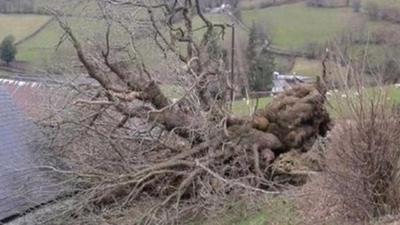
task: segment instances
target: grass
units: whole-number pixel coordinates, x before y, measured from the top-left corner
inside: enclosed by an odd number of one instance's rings
[[[55,48],[59,40],[61,31],[57,26],[55,22],[53,22],[41,32],[31,39],[30,39],[18,46],[18,53],[17,58],[18,60],[27,61],[35,65],[46,61],[57,56],[64,55],[64,52],[58,54],[55,52]]]
[[[68,40],[64,40],[60,45],[60,41],[64,33],[55,20],[41,32],[32,38],[18,46],[19,53],[16,59],[28,62],[39,68],[43,68],[50,65],[53,66],[75,60],[75,52]],[[79,4],[66,4],[64,0],[57,0],[53,3],[47,5],[47,0],[43,0],[36,6],[39,8],[51,7],[62,8],[69,17],[64,18],[72,29],[75,35],[84,46],[88,46],[85,42],[92,42],[104,44],[106,29],[105,21],[93,16],[98,16],[100,11],[95,0],[88,0],[79,2]],[[155,61],[157,64],[161,55],[160,51],[156,51],[150,50],[150,44],[152,48],[156,45],[147,39],[139,39],[136,44],[140,49],[145,61],[150,62]],[[124,41],[126,44],[129,40],[126,34],[122,33],[122,28],[114,24],[111,36],[112,43]],[[144,16],[143,10],[139,12],[135,12],[135,18],[139,19]]]
[[[293,49],[298,50],[304,48],[307,44],[312,43],[322,44],[332,39],[337,34],[343,31],[349,21],[354,14],[350,8],[329,9],[308,7],[303,3],[299,3],[263,9],[251,10],[244,10],[242,13],[242,17],[245,23],[249,25],[254,21],[259,22],[264,26],[266,31],[272,35],[273,43],[275,46],[287,49]]]
[[[260,206],[258,210],[246,208],[244,203],[238,203],[232,206],[222,215],[216,218],[208,219],[202,221],[197,219],[196,222],[186,223],[192,225],[268,225],[266,224],[292,225],[299,224],[300,221],[294,202],[283,197],[277,197],[271,199],[266,203]]]
[[[296,60],[294,57],[289,57],[277,55],[274,55],[275,71],[277,71],[283,74],[286,74],[291,73],[292,70],[295,64]]]
[[[256,21],[264,25],[266,31],[272,35],[274,45],[284,49],[305,51],[308,44],[323,44],[332,39],[342,31],[348,28],[348,24],[355,19],[362,19],[364,16],[352,12],[351,8],[328,9],[308,7],[303,3],[297,3],[262,9],[246,10],[242,10],[242,16],[244,23],[250,26],[252,21]],[[75,57],[75,53],[67,41],[56,50],[56,47],[63,33],[56,23],[54,22],[33,38],[18,46],[19,53],[17,59],[29,62],[38,67],[54,66],[60,63],[71,61]],[[104,36],[105,25],[97,20],[88,18],[75,18],[69,18],[69,22],[74,30],[78,30],[77,35],[82,40],[93,38],[97,40]],[[289,72],[295,72],[298,74],[313,76],[320,74],[321,66],[319,62],[313,60],[297,59],[292,70],[292,65],[289,60],[285,60],[281,59],[277,59],[277,70],[284,73]],[[147,39],[143,39],[137,41],[143,56],[144,62],[152,67],[161,67],[165,64],[161,54],[155,48],[154,43]],[[98,10],[92,0],[72,9],[72,15],[79,15],[86,11],[90,12]],[[387,53],[377,45],[371,52],[370,61],[379,65],[384,58],[382,53]],[[219,14],[211,14],[207,15],[211,21],[222,23],[231,23],[230,19]],[[378,29],[387,26],[381,22],[368,22],[367,24],[369,31]],[[237,31],[237,38],[244,43],[247,42],[247,31],[239,28]],[[229,48],[231,32],[227,28],[223,45]],[[354,52],[354,56],[359,57],[363,46],[355,46],[350,50]],[[194,28],[201,27],[203,24],[199,18],[194,18]],[[199,39],[204,35],[204,30],[195,32],[195,37]]]
[[[20,60],[29,62],[36,66],[41,66],[52,65],[73,60],[75,56],[75,52],[68,40],[60,41],[63,35],[63,32],[56,22],[54,21],[45,28],[45,29],[32,38],[18,46],[18,52],[17,59]],[[89,39],[95,39],[99,37],[103,37],[106,29],[104,23],[97,19],[93,19],[72,17],[67,19],[74,33],[82,43]]]
[[[399,104],[400,104],[400,89],[398,88],[390,88],[389,91],[389,95],[391,99],[392,99],[394,103]]]
[[[101,12],[97,4],[96,0],[73,0],[69,1],[63,0],[36,0],[34,3],[35,10],[41,12],[45,12],[49,9],[61,10],[66,13],[70,15],[79,16],[77,15],[93,16],[97,15],[97,16],[101,14]]]
[[[379,6],[390,7],[400,7],[400,2],[397,0],[363,0],[364,3],[372,2],[378,4]]]
[[[290,225],[300,224],[299,215],[296,207],[294,201],[288,199],[283,196],[272,198],[267,201],[268,202],[262,204],[258,203],[256,208],[252,207],[248,204],[244,202],[236,202],[229,205],[225,206],[225,209],[221,209],[222,213],[217,217],[209,218],[211,219],[196,218],[190,221],[188,221],[184,224],[191,225],[265,225],[269,224]]]
[[[252,99],[248,101],[246,100],[239,100],[235,101],[233,105],[232,110],[234,113],[234,114],[242,116],[251,115],[251,114],[254,110],[257,103],[257,101],[256,99]],[[272,101],[272,97],[266,97],[262,98],[259,98],[257,107],[258,109],[263,108],[269,103]]]
[[[8,35],[13,35],[17,41],[21,40],[35,32],[37,30],[47,22],[49,21],[50,17],[42,15],[32,15],[26,14],[22,15],[18,14],[0,14],[0,40],[1,40]]]
[[[267,106],[273,99],[272,97],[265,97],[257,99],[249,99],[251,100],[244,99],[235,101],[232,107],[233,113],[238,116],[248,116],[252,114],[257,104],[257,109],[261,109]],[[170,98],[174,98],[179,99],[183,94],[183,90],[175,86],[171,85],[166,85],[162,87],[162,91]],[[394,104],[400,104],[400,88],[396,88],[393,86],[389,86],[387,87],[389,99],[393,101]],[[333,96],[329,98],[330,103],[330,112],[334,113],[336,103],[334,102],[342,99],[341,94],[342,93],[338,93]],[[376,88],[369,88],[367,91],[372,94]]]
[[[235,115],[239,116],[243,116],[250,115],[253,110],[256,103],[256,99],[251,99],[249,103],[245,100],[240,100],[236,101],[233,105],[233,111]],[[391,101],[395,104],[400,104],[400,88],[396,88],[393,86],[389,86],[388,88],[387,86],[388,95]],[[334,116],[335,106],[338,104],[334,102],[339,100],[342,99],[340,93],[339,93],[329,99],[331,107],[329,109],[333,114]],[[271,102],[273,98],[271,97],[264,97],[266,98],[261,98],[257,101],[259,102],[258,107],[259,109],[265,107]],[[376,88],[370,88],[367,92],[372,94],[375,89]]]
[[[321,74],[322,72],[322,65],[320,60],[312,60],[304,58],[296,58],[295,64],[292,70],[292,73],[295,73],[299,75],[310,76],[316,76]]]
[[[243,0],[239,2],[241,9],[249,9],[260,8],[264,8],[273,4],[278,4],[282,2],[282,0]]]
[[[400,54],[400,50],[398,48],[394,48],[390,46],[379,45],[373,44],[359,44],[357,45],[353,45],[350,49],[350,55],[354,62],[355,61],[361,62],[365,61],[367,68],[371,68],[373,72],[374,71],[378,71],[384,68],[386,61],[393,59],[397,59]]]
[[[315,42],[322,43],[330,38],[343,27],[343,23],[337,23],[350,14],[352,10],[342,9],[316,9],[307,7],[303,4],[293,4],[258,10],[243,10],[243,19],[249,26],[253,20],[258,21],[266,21],[265,26],[272,31],[276,45],[286,48],[302,48],[307,42]],[[39,61],[49,61],[41,58],[53,59],[55,55],[57,56],[64,53],[62,51],[52,54],[51,51],[57,44],[62,33],[55,22],[34,38],[20,46],[20,54],[19,59],[36,63]],[[91,11],[99,11],[91,0],[70,10],[72,15],[80,15],[85,12],[91,15]],[[100,33],[105,30],[94,23],[90,26],[83,26],[87,28],[85,33]],[[209,15],[210,19],[215,22],[231,23],[230,19],[220,15]],[[90,23],[89,19],[82,18],[80,19],[74,19],[69,23],[74,27],[81,27],[83,23]],[[246,37],[247,33],[243,29],[238,29],[238,37]],[[194,27],[198,27],[202,26],[200,19],[196,18],[194,21]],[[230,37],[229,30],[226,34],[225,41],[229,43]],[[197,37],[201,37],[203,32],[195,32]]]
[[[253,21],[257,21],[263,24],[268,32],[273,36],[273,45],[286,49],[304,50],[305,46],[311,43],[322,44],[330,40],[346,27],[347,22],[355,15],[350,8],[330,9],[325,9],[308,7],[303,3],[298,3],[263,9],[247,10],[243,10],[242,15],[243,21],[250,26]],[[19,46],[19,52],[18,59],[30,62],[37,66],[45,64],[51,64],[55,62],[63,62],[74,54],[69,45],[61,46],[56,52],[54,49],[63,33],[54,22],[34,38]],[[85,18],[71,18],[69,23],[73,28],[83,30],[78,36],[87,39],[88,33],[92,33],[91,37],[100,38],[105,28],[102,23],[97,23],[87,17]],[[70,10],[73,15],[79,15],[87,11],[91,16],[90,12],[98,10],[92,0]],[[317,68],[311,63],[306,63],[302,62],[296,65],[300,73],[314,75]],[[222,23],[231,23],[230,19],[224,16],[217,14],[207,15],[211,21]],[[152,62],[154,58],[159,58],[159,52],[148,51],[146,47],[144,52],[145,62]],[[238,39],[247,40],[247,31],[241,29],[237,29],[237,33]],[[224,46],[230,46],[230,30],[227,29],[224,42]],[[194,18],[194,28],[204,25],[199,18]],[[203,36],[204,30],[195,32],[196,37],[199,39]],[[140,40],[140,45],[144,46],[148,45],[149,40]]]

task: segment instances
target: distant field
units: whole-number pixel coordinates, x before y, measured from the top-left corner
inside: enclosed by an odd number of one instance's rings
[[[279,6],[265,9],[250,10],[244,10],[242,16],[245,23],[250,26],[253,20],[263,24],[268,32],[272,34],[274,45],[287,49],[300,49],[309,43],[323,43],[331,38],[345,26],[343,21],[351,15],[351,9],[319,9],[307,7],[302,3]],[[74,54],[68,43],[62,44],[56,52],[55,47],[63,33],[58,27],[57,23],[52,23],[45,29],[36,36],[19,46],[17,59],[30,62],[37,66],[57,61],[63,62]],[[92,19],[85,18],[77,19],[76,18],[69,21],[74,30],[78,30],[78,36],[85,40],[90,32],[90,36],[98,39],[103,36],[104,24],[98,23]],[[97,10],[92,0],[80,5],[71,11],[76,15]],[[209,16],[211,21],[224,23],[232,23],[230,19],[224,16],[214,14]],[[240,28],[237,31],[238,38],[247,41],[247,31]],[[225,36],[225,45],[230,46],[230,29],[227,29]],[[157,56],[152,57],[151,54],[144,54],[145,60],[150,63],[153,58],[157,58],[160,54],[156,53]],[[195,18],[194,23],[194,27],[199,27],[203,25],[199,18]],[[202,37],[203,31],[194,32],[198,38]],[[140,40],[141,45],[148,45],[145,40]]]
[[[294,67],[291,72],[299,75],[310,76],[314,76],[321,75],[322,71],[322,65],[320,60],[311,60],[303,58],[297,58],[295,63]]]
[[[19,45],[17,59],[28,62],[39,68],[49,65],[54,66],[61,63],[69,62],[75,58],[75,52],[68,40],[64,38],[61,44],[60,43],[64,33],[60,28],[57,22],[55,20],[34,37]],[[37,6],[39,8],[53,7],[62,9],[68,16],[64,18],[72,29],[75,35],[85,47],[85,42],[89,41],[99,41],[103,42],[105,40],[106,26],[105,22],[97,17],[101,14],[95,0],[88,0],[82,1],[75,0],[70,3],[63,0],[55,0],[55,2],[48,0],[41,0]],[[149,40],[137,40],[136,44],[144,49],[143,53],[150,52],[155,55],[147,54],[143,54],[147,61],[153,60],[159,56],[160,52],[149,51]],[[111,37],[112,42],[118,42],[123,39],[126,43],[129,40],[126,35],[121,35],[121,29],[117,30],[114,25]],[[144,15],[135,12],[136,19]]]
[[[308,7],[303,3],[299,3],[263,9],[251,10],[244,10],[242,13],[242,17],[245,23],[249,25],[254,21],[263,25],[266,31],[272,35],[273,45],[286,49],[293,49],[298,50],[303,48],[310,43],[317,43],[321,44],[330,40],[336,35],[344,29],[346,25],[354,14],[350,8],[329,9],[321,8]]]
[[[363,0],[362,2],[365,4],[371,2],[375,3],[382,6],[395,7],[400,7],[400,2],[397,0]]]
[[[35,0],[34,6],[36,11],[40,11],[45,12],[49,9],[61,10],[67,14],[72,15],[95,15],[94,12],[96,12],[98,16],[99,11],[97,5],[96,0]]]
[[[391,88],[390,91],[390,97],[393,101],[394,102],[398,104],[400,104],[400,89],[398,88]]]
[[[234,114],[243,116],[247,115],[251,115],[251,114],[254,110],[257,103],[257,100],[255,99],[251,99],[250,101],[244,100],[238,100],[234,102],[232,110],[233,110]],[[257,108],[259,109],[263,108],[269,103],[272,101],[272,97],[267,97],[263,98],[259,98]]]
[[[18,60],[26,61],[38,66],[63,62],[75,56],[75,53],[68,40],[64,41],[56,50],[56,48],[64,32],[61,30],[56,22],[53,22],[37,35],[31,39],[18,46],[19,52],[17,56]],[[75,34],[81,41],[91,40],[104,41],[106,27],[105,22],[95,18],[90,17],[90,13],[97,10],[92,0],[85,3],[87,4],[80,5],[72,11],[74,16],[68,18],[67,20]],[[154,41],[148,39],[148,35],[146,38],[135,40],[139,51],[142,50],[142,55],[145,62],[149,64],[160,64],[160,60],[163,60],[161,52],[157,50]],[[229,18],[216,14],[212,15],[209,15],[209,19],[215,22],[224,24],[231,23]],[[122,40],[126,42],[129,40],[126,34],[121,35],[119,31],[114,30],[112,37],[112,42]],[[194,29],[201,27],[204,25],[200,18],[195,18],[193,22]],[[195,37],[200,40],[203,36],[205,29],[200,30],[195,32]],[[226,29],[225,42],[230,43],[231,34],[230,29]],[[238,35],[242,36],[246,35],[243,30],[238,29]],[[138,13],[136,15],[138,19],[144,15]],[[89,10],[89,16],[86,14],[85,10]],[[80,13],[85,17],[78,17]],[[152,52],[148,50],[152,48]]]
[[[250,114],[253,110],[256,103],[256,99],[255,101],[254,99],[249,101],[248,105],[246,100],[240,100],[236,101],[233,105],[233,111],[235,115],[245,116],[246,115],[250,115]],[[400,88],[396,88],[392,86],[386,88],[389,98],[388,100],[391,101],[395,104],[400,104]],[[332,106],[332,107],[328,109],[332,112],[334,112],[337,105],[338,104],[334,102],[345,98],[342,98],[342,94],[339,93],[334,96],[331,97],[329,101],[330,102]],[[258,99],[258,109],[263,108],[266,106],[272,101],[272,97],[267,97],[263,98]],[[373,94],[374,88],[368,89],[368,94]]]
[[[323,44],[332,39],[342,31],[348,28],[348,24],[356,18],[365,18],[362,14],[353,13],[351,8],[341,8],[331,9],[308,7],[303,3],[297,3],[262,9],[246,10],[242,10],[242,17],[245,24],[249,27],[254,21],[263,25],[265,29],[272,37],[274,46],[284,49],[305,51],[308,44]],[[33,38],[17,47],[19,51],[17,59],[29,62],[38,67],[48,64],[54,64],[68,60],[75,54],[69,43],[67,41],[56,50],[55,48],[63,34],[57,24],[54,22]],[[93,38],[99,41],[104,35],[105,27],[103,23],[89,16],[98,12],[97,6],[93,0],[87,0],[76,7],[68,6],[69,11],[73,16],[83,15],[88,17],[78,19],[74,17],[69,18],[69,23],[76,32],[78,37],[82,40]],[[320,73],[321,68],[319,62],[300,59],[295,63],[292,71],[301,74],[313,76]],[[142,52],[145,62],[151,64],[160,64],[161,56],[160,51],[149,51],[152,41],[145,39],[137,40],[138,47],[145,50]],[[292,64],[286,60],[276,59],[277,67],[281,72],[290,72]],[[209,19],[215,22],[225,23],[232,23],[231,19],[225,16],[216,14],[208,14]],[[237,33],[238,42],[246,43],[247,39],[248,31],[242,27],[238,26]],[[382,22],[368,22],[367,26],[369,30],[373,30],[387,26]],[[225,33],[224,46],[230,46],[230,41],[231,33],[229,27]],[[193,20],[195,28],[203,26],[202,22],[198,17]],[[195,36],[200,39],[205,31],[195,31]],[[257,3],[271,1],[269,0],[250,0],[245,2]],[[356,55],[360,53],[357,46],[352,49]],[[44,7],[49,0],[42,0]],[[380,57],[373,54],[374,57],[380,58]]]
[[[9,14],[0,14],[0,40],[2,40],[5,36],[9,35],[13,35],[16,39],[18,41],[28,36],[34,32],[46,23],[51,18],[47,16],[37,15],[31,15]]]
[[[392,35],[400,30],[400,25],[382,21],[371,21],[365,14],[359,13],[354,13],[351,8],[325,8],[307,7],[305,3],[292,4],[262,9],[248,10],[242,10],[242,16],[243,20],[249,27],[254,21],[262,25],[272,38],[272,42],[273,46],[283,49],[304,52],[308,51],[307,46],[314,46],[323,45],[328,42],[333,40],[343,32],[350,31],[356,32],[353,35],[358,35],[365,41],[370,40],[372,34],[378,35],[384,32],[388,36]],[[349,49],[352,56],[361,59],[366,55],[370,65],[379,65],[384,62],[386,57],[394,51],[393,49],[386,49],[380,45],[370,45],[358,44],[353,46]],[[301,74],[314,76],[320,74],[322,69],[319,61],[303,59],[296,60],[291,72],[295,72]],[[400,1],[394,0],[383,0],[382,4],[395,4],[400,5]],[[368,48],[367,55],[363,54],[365,48]],[[286,72],[286,70],[282,70],[279,72]]]
[[[47,64],[62,62],[67,62],[64,60],[71,60],[70,56],[75,56],[75,53],[71,45],[66,38],[60,45],[60,41],[63,35],[63,32],[57,23],[54,21],[45,28],[45,29],[35,36],[18,46],[18,52],[17,59],[20,60],[29,62],[36,66]],[[82,41],[84,41],[90,38],[96,38],[104,36],[105,26],[101,21],[95,19],[81,18],[69,18],[68,22],[77,37]]]
[[[248,9],[263,8],[267,7],[273,4],[279,4],[289,2],[289,3],[286,4],[290,4],[290,2],[289,1],[285,0],[244,0],[240,1],[240,7],[243,9]]]

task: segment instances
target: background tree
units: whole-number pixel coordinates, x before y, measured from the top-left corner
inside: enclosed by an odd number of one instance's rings
[[[232,12],[234,17],[240,21],[242,21],[242,17],[240,5],[239,3],[241,2],[238,0],[231,0],[230,3],[232,7]]]
[[[33,13],[34,11],[34,1],[32,0],[11,0],[13,1],[7,0],[0,0],[0,12],[3,13]]]
[[[15,39],[12,35],[8,35],[10,36],[5,37],[0,46],[0,58],[9,65],[9,63],[15,60],[15,57],[17,53],[17,51],[16,47],[14,43]]]
[[[361,0],[353,0],[352,2],[352,6],[353,12],[360,12],[361,8]]]
[[[265,48],[263,49],[262,49],[259,55],[253,60],[251,66],[250,64],[249,77],[249,82],[250,90],[255,91],[267,91],[271,88],[272,82],[272,75],[274,71],[275,64],[274,63],[274,58],[273,58],[271,53],[269,53]]]
[[[272,75],[274,71],[275,67],[273,55],[267,51],[268,43],[269,43],[265,32],[262,27],[254,23],[253,24],[250,31],[249,37],[249,41],[247,51],[247,58],[249,66],[248,77],[249,83],[249,87],[251,91],[266,91],[271,88],[272,80]]]
[[[207,33],[206,33],[204,38],[208,40],[207,51],[208,54],[212,60],[216,60],[223,59],[225,63],[226,61],[226,56],[227,52],[226,51],[222,46],[220,42],[221,42],[221,38],[219,32],[217,32],[214,28],[213,30]]]

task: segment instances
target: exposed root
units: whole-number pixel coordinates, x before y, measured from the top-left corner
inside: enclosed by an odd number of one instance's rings
[[[279,193],[283,189],[278,181],[273,177],[283,175],[276,170],[277,161],[282,159],[281,155],[290,152],[307,152],[318,136],[326,133],[330,120],[324,106],[325,97],[313,86],[300,86],[286,92],[279,96],[263,110],[259,111],[256,116],[250,119],[226,119],[205,131],[200,143],[182,140],[180,145],[169,144],[171,137],[181,140],[172,133],[164,137],[163,144],[157,145],[152,141],[147,144],[140,143],[142,147],[123,154],[130,157],[125,159],[124,169],[117,173],[113,170],[114,166],[107,167],[95,163],[92,158],[88,157],[86,163],[92,165],[82,169],[87,174],[102,174],[91,179],[83,178],[76,174],[76,178],[85,180],[88,190],[83,195],[87,206],[91,205],[96,208],[105,208],[114,205],[124,208],[133,206],[137,200],[150,197],[162,200],[144,214],[139,224],[153,224],[160,219],[167,209],[172,209],[177,214],[172,218],[178,218],[185,205],[194,205],[198,201],[203,202],[218,195],[228,195],[239,190],[274,195]],[[116,164],[121,162],[112,160],[109,155],[104,155],[104,160]],[[303,170],[294,167],[293,172],[304,177]],[[192,207],[188,212],[196,214],[202,207]],[[291,171],[284,171],[286,176]],[[197,135],[202,133],[196,130]],[[159,137],[156,141],[162,142]],[[172,223],[166,220],[165,224]]]

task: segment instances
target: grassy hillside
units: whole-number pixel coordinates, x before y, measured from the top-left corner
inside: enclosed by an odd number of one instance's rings
[[[233,110],[234,114],[242,116],[250,115],[250,112],[252,112],[256,103],[256,99],[255,101],[254,99],[247,102],[246,100],[240,100],[236,101],[233,105]],[[389,86],[386,88],[389,100],[393,101],[394,104],[400,104],[400,88],[396,88],[393,86]],[[263,98],[258,99],[258,108],[263,108],[269,104],[272,100],[272,97],[267,97]],[[343,94],[339,93],[331,97],[330,100],[331,106],[336,107],[334,106],[338,104],[334,102],[341,99],[342,101],[342,95]],[[370,88],[367,90],[367,94],[372,94],[372,93],[377,90],[374,88]],[[335,110],[331,108],[330,110]]]
[[[95,0],[41,0],[34,0],[34,5],[35,11],[40,12],[45,12],[49,9],[61,10],[71,15],[78,15],[83,13],[93,15],[92,13],[95,12],[99,12],[96,5],[97,5]]]
[[[297,58],[294,66],[291,72],[294,73],[301,75],[308,76],[316,76],[321,74],[322,72],[322,66],[321,61],[317,60],[311,60],[304,58]]]
[[[362,42],[378,42],[381,37],[392,38],[400,29],[400,25],[380,20],[370,20],[366,14],[353,12],[351,8],[325,8],[307,7],[305,3],[298,3],[262,9],[248,10],[243,10],[242,17],[245,23],[250,26],[253,21],[263,25],[265,29],[272,39],[272,44],[281,49],[304,52],[314,51],[343,34],[350,34],[360,40],[350,49],[351,56],[362,59],[364,55],[364,49],[368,48],[368,62],[372,65],[381,65],[389,57],[396,56],[397,52],[390,51],[382,45],[370,44],[366,45]],[[320,62],[313,60],[298,58],[291,71],[298,74],[314,76],[320,74],[321,70]],[[389,5],[400,5],[400,1],[388,0],[384,0],[378,4]],[[279,72],[289,72],[281,70]],[[370,0],[377,2],[377,0]]]
[[[29,62],[36,66],[61,62],[63,62],[76,54],[68,40],[62,39],[63,35],[63,32],[55,20],[42,31],[35,36],[19,45],[18,48],[19,54],[17,55],[17,59]],[[77,37],[83,42],[89,39],[93,39],[104,36],[105,30],[105,26],[103,22],[96,19],[71,17],[67,20]],[[64,40],[61,43],[60,40]]]
[[[390,7],[400,7],[400,2],[397,0],[362,0],[363,4],[370,3],[375,3],[381,6]]]
[[[323,43],[332,39],[337,34],[343,30],[353,14],[350,8],[329,9],[308,7],[303,3],[299,3],[263,9],[249,10],[242,11],[242,17],[245,23],[250,25],[254,21],[262,24],[272,37],[274,46],[286,49],[294,49],[298,50],[303,48],[310,43]]]
[[[353,13],[351,8],[338,8],[332,9],[308,7],[303,3],[298,3],[274,7],[242,11],[242,16],[244,23],[250,27],[253,21],[262,24],[273,40],[273,45],[282,49],[293,50],[307,51],[307,46],[323,44],[333,39],[341,32],[349,28],[349,24],[357,19],[366,19],[365,15],[358,13]],[[73,51],[68,43],[62,44],[56,51],[55,48],[63,34],[56,23],[52,23],[35,37],[22,44],[18,47],[19,53],[16,57],[20,60],[27,61],[37,66],[62,62],[74,55]],[[73,17],[69,18],[69,23],[78,33],[82,40],[89,38],[94,38],[98,39],[103,36],[104,29],[104,24],[89,17],[99,11],[93,0],[89,0],[73,7],[70,5],[67,11],[74,16],[83,15],[86,17],[78,19]],[[315,61],[310,61],[303,59],[297,59],[292,71],[298,74],[311,75],[313,76],[320,73],[320,63]],[[150,51],[155,54],[149,54],[148,47],[151,41],[145,40],[140,40],[140,45],[145,50],[143,55],[147,63],[160,62],[153,59],[160,58],[160,52]],[[387,27],[385,22],[370,21],[366,20],[366,24],[368,31],[377,30],[383,27]],[[208,16],[213,22],[228,23],[232,23],[231,19],[221,15],[213,14]],[[246,43],[248,32],[240,27],[237,30],[237,35],[241,42]],[[227,29],[225,36],[225,45],[230,47],[230,29]],[[195,28],[203,25],[199,18],[195,18],[194,23]],[[194,32],[197,38],[202,38],[203,31]],[[280,68],[284,68],[288,65],[280,65],[284,60],[277,60]],[[359,47],[355,47],[354,52],[358,53]],[[283,69],[279,72],[289,72],[290,70]],[[41,0],[45,2],[49,0]]]
[[[37,15],[30,15],[10,14],[0,14],[0,41],[6,36],[11,34],[16,38],[16,42],[28,36],[34,32],[46,23],[51,18],[47,16]]]
[[[16,59],[28,62],[37,67],[41,68],[48,65],[55,66],[60,63],[71,61],[75,56],[75,52],[68,40],[63,39],[64,32],[59,27],[58,22],[54,21],[36,35],[18,46],[19,53]],[[38,4],[37,7],[41,8],[52,7],[63,10],[68,18],[64,18],[72,29],[76,37],[84,44],[89,41],[104,42],[106,30],[106,22],[98,17],[101,13],[95,0],[75,0],[70,3],[63,0],[57,0],[51,4],[45,5],[50,0],[38,0],[42,5]],[[144,49],[143,53],[151,52],[153,54],[143,54],[145,58],[149,61],[159,58],[160,52],[149,51],[149,45],[150,41],[146,39],[138,40],[136,44]],[[112,42],[118,42],[122,40],[126,43],[129,39],[126,35],[121,33],[121,28],[114,25],[111,37]],[[133,16],[140,19],[144,15],[143,11],[137,11]]]
[[[68,41],[64,41],[61,45],[58,46],[63,33],[58,24],[54,21],[36,36],[18,46],[19,53],[18,56],[18,60],[26,61],[38,66],[63,62],[71,57],[75,56],[75,53]],[[106,26],[105,22],[97,18],[91,17],[91,12],[98,10],[91,0],[86,4],[79,5],[71,11],[73,15],[66,19],[76,35],[83,43],[87,40],[104,41]],[[145,38],[135,41],[139,51],[142,50],[142,54],[145,61],[149,64],[155,63],[158,64],[162,58],[160,52],[155,49],[149,52],[149,48],[156,48],[155,43],[146,36]],[[115,28],[113,31],[113,35],[112,40],[117,42],[120,40],[127,41],[129,40],[126,34],[122,34],[120,28]],[[212,21],[224,24],[230,21],[227,17],[216,14],[208,16]],[[204,26],[203,22],[199,18],[195,18],[193,22],[194,29]],[[202,29],[195,32],[195,37],[200,40],[203,36],[205,29]],[[231,33],[228,28],[225,35],[225,41],[230,43],[230,39]],[[245,36],[246,34],[243,30],[239,30],[238,34]],[[138,18],[145,15],[137,12],[138,13],[134,15]],[[89,11],[89,15],[84,13],[87,8]],[[78,15],[82,13],[82,17]]]

